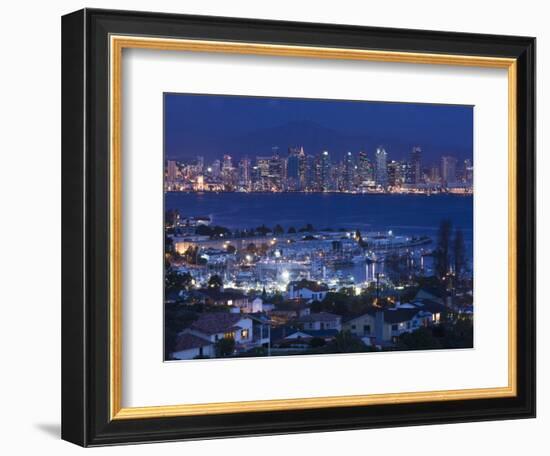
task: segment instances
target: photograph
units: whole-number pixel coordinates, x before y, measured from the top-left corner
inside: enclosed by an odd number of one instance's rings
[[[416,7],[393,8],[389,15],[376,16],[377,3],[366,9],[335,7],[322,19],[315,10],[295,2],[274,14],[239,8],[158,12],[87,8],[62,13],[60,58],[52,53],[49,60],[61,62],[61,116],[41,116],[47,123],[26,121],[11,150],[20,150],[21,137],[41,144],[47,135],[61,145],[61,285],[47,278],[61,296],[61,314],[40,305],[35,334],[42,334],[44,324],[62,332],[45,351],[60,357],[61,371],[50,379],[57,397],[38,387],[33,401],[50,400],[55,419],[60,420],[57,396],[61,396],[61,439],[83,447],[107,446],[159,442],[174,442],[225,439],[214,453],[236,441],[235,452],[281,452],[279,446],[244,437],[288,435],[292,455],[311,445],[305,433],[315,439],[353,429],[329,449],[347,448],[353,435],[387,449],[387,432],[395,433],[396,451],[411,452],[409,425],[436,449],[446,448],[463,423],[483,422],[483,428],[470,425],[459,454],[483,447],[488,429],[505,450],[537,439],[530,419],[537,417],[536,248],[537,207],[536,112],[536,34],[546,34],[541,13],[533,21],[519,20],[523,10],[499,11],[499,21],[490,21],[495,9],[443,15],[446,23]],[[12,193],[28,192],[30,204],[20,205],[12,240],[31,238],[37,223],[25,224],[27,212],[46,211],[38,220],[51,220],[51,204],[37,204],[37,193],[53,182],[51,147],[31,147],[41,159],[25,171],[46,176],[47,185],[13,172]],[[29,275],[22,274],[12,302],[18,302]],[[17,54],[44,60],[48,52],[30,53],[16,45]],[[18,242],[13,241],[17,262],[29,263]],[[21,90],[12,90],[15,102],[27,113]],[[39,37],[52,28],[40,13]],[[11,340],[21,341],[21,325],[13,325]],[[50,373],[53,360],[41,356],[45,371]],[[510,419],[521,432],[503,431]],[[49,40],[59,53],[59,31]],[[36,89],[46,96],[58,93],[40,85]],[[59,90],[59,66],[50,78]],[[26,427],[14,441],[29,441]],[[28,136],[31,123],[45,132]],[[61,120],[61,137],[52,123]],[[34,104],[50,108],[56,101]],[[37,363],[27,363],[32,376]]]
[[[164,160],[164,260],[164,300],[164,360],[173,362],[203,359],[261,357],[474,348],[474,232],[474,105],[461,105],[165,92],[163,96]]]

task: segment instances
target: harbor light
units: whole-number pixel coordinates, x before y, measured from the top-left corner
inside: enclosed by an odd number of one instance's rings
[[[280,274],[283,280],[283,281],[288,282],[290,278],[290,274],[289,271],[285,270]]]

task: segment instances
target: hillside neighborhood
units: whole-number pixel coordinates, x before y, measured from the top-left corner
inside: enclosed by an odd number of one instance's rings
[[[288,283],[286,291],[269,294],[265,291],[244,293],[243,291],[224,287],[219,276],[213,275],[205,288],[188,287],[167,294],[166,301],[166,355],[168,360],[183,360],[207,358],[342,353],[377,351],[472,347],[472,317],[471,297],[431,286],[416,286],[400,290],[387,287],[366,289],[357,295],[354,288],[334,290],[324,284],[304,279]]]

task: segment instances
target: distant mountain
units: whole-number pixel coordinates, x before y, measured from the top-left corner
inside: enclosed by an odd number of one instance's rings
[[[383,144],[390,154],[390,158],[400,159],[407,155],[414,144],[395,142],[388,144],[387,139],[367,131],[363,134],[347,134],[310,121],[294,121],[276,127],[256,130],[248,134],[231,139],[228,143],[235,150],[235,154],[252,156],[271,154],[273,146],[278,146],[281,155],[287,154],[288,147],[303,146],[307,154],[317,154],[324,150],[328,150],[335,161],[342,158],[345,152],[350,151],[356,153],[360,150],[366,150],[372,156],[376,147]]]
[[[390,159],[400,160],[408,157],[413,146],[420,144],[425,152],[424,159],[428,161],[433,160],[438,160],[440,155],[450,152],[437,145],[425,141],[417,143],[412,142],[392,141],[387,137],[383,137],[374,132],[369,132],[367,125],[363,134],[347,134],[310,121],[292,121],[275,127],[258,129],[247,134],[231,137],[225,137],[213,135],[206,138],[202,137],[199,142],[191,135],[185,143],[182,150],[175,154],[169,154],[171,158],[194,158],[198,155],[204,155],[207,161],[222,157],[225,153],[231,155],[236,159],[246,156],[252,158],[258,156],[271,155],[273,147],[278,147],[281,155],[286,156],[289,147],[303,146],[306,153],[314,155],[324,150],[328,150],[333,161],[339,161],[345,152],[350,151],[356,153],[361,150],[366,150],[370,158],[373,159],[375,148],[382,144],[386,149]]]

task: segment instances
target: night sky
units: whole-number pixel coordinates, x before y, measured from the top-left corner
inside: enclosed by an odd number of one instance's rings
[[[278,145],[281,155],[285,156],[289,147],[303,146],[307,154],[318,154],[321,150],[328,149],[333,159],[338,160],[347,151],[357,152],[364,149],[372,159],[376,146],[383,145],[388,153],[389,159],[401,160],[409,157],[411,148],[416,145],[422,146],[424,163],[438,161],[441,155],[453,155],[462,160],[473,156],[473,106],[305,99],[214,95],[165,94],[165,154],[168,159],[191,160],[202,154],[209,163],[227,153],[237,159],[244,156],[270,155],[273,147]]]

